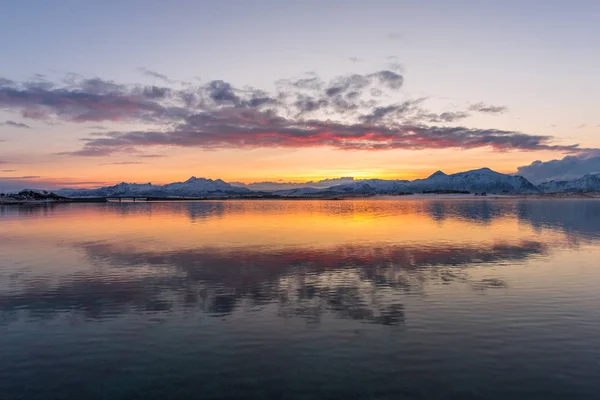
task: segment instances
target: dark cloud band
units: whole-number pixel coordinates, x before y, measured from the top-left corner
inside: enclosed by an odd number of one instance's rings
[[[566,156],[561,159],[557,159],[544,162],[537,160],[528,165],[518,167],[518,173],[535,183],[539,183],[552,180],[569,180],[578,178],[589,173],[600,173],[600,151],[588,151],[580,154]]]
[[[467,110],[432,112],[423,107],[424,99],[411,99],[399,102],[385,102],[403,86],[404,76],[388,69],[367,74],[348,74],[325,81],[314,75],[298,79],[276,81],[277,90],[274,94],[248,87],[240,89],[222,80],[213,80],[197,86],[191,85],[181,88],[121,84],[97,78],[87,79],[74,75],[62,83],[55,83],[44,80],[18,83],[7,79],[0,79],[0,108],[20,112],[24,118],[57,119],[69,122],[129,121],[150,124],[153,129],[117,132],[94,132],[84,139],[82,149],[61,154],[85,156],[103,156],[120,152],[139,153],[143,148],[165,146],[211,149],[228,148],[292,148],[325,147],[343,150],[412,150],[453,148],[462,149],[489,148],[498,151],[521,150],[551,150],[565,152],[582,151],[577,145],[556,145],[550,136],[492,129],[475,129],[458,126],[446,126],[469,117],[470,112],[497,114],[506,111],[505,107],[476,103]],[[144,74],[170,82],[166,76],[144,69]]]

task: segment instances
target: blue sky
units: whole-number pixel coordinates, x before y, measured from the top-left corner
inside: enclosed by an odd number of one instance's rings
[[[458,122],[428,122],[428,126],[460,127],[498,130],[550,137],[553,145],[579,144],[587,157],[600,146],[598,106],[600,99],[600,52],[597,47],[600,36],[600,1],[302,1],[35,1],[21,0],[4,4],[0,29],[0,76],[24,87],[31,81],[63,84],[67,80],[97,79],[132,86],[153,85],[178,89],[223,80],[240,92],[247,86],[273,93],[278,81],[316,75],[324,82],[352,74],[367,75],[390,69],[404,78],[401,89],[391,91],[386,105],[424,98],[422,105],[426,113],[466,112],[477,103],[505,108],[499,113],[472,112]],[[131,151],[92,157],[64,156],[77,151],[97,126],[119,132],[161,129],[181,121],[164,122],[158,127],[141,120],[125,121],[114,117],[93,122],[53,115],[52,121],[24,112],[23,106],[7,100],[0,109],[0,158],[4,179],[39,175],[38,181],[74,182],[152,179],[162,181],[193,174],[234,180],[309,179],[340,175],[417,177],[439,168],[454,170],[478,166],[487,160],[505,173],[536,160],[563,159],[565,150],[519,149],[515,151],[457,146],[464,151],[459,157],[454,149],[389,149],[379,152],[330,149],[320,143],[316,148],[285,146],[281,148],[257,145],[248,151],[230,143],[207,152],[206,146],[152,145],[151,151],[164,157],[132,162]],[[318,115],[319,120],[331,118],[346,123],[346,115]],[[128,166],[107,170],[106,164],[128,162]],[[27,104],[29,111],[48,105]],[[28,130],[5,121],[28,124]],[[327,158],[333,163],[312,161]]]

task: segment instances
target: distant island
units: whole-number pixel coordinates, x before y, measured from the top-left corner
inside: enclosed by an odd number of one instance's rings
[[[18,204],[29,203],[52,202],[66,202],[70,200],[65,197],[63,197],[51,192],[46,191],[28,190],[24,190],[17,193],[8,194],[4,193],[0,193],[0,204]]]
[[[594,196],[600,193],[600,174],[591,174],[569,181],[551,181],[535,185],[522,176],[498,173],[488,168],[483,168],[448,175],[439,170],[425,179],[401,180],[339,178],[301,184],[268,182],[248,184],[238,183],[228,183],[220,179],[212,179],[192,177],[183,182],[176,182],[163,185],[128,183],[123,182],[116,185],[92,189],[60,189],[52,192],[30,189],[14,194],[0,194],[0,204],[39,202],[104,201],[114,199],[164,200],[215,199],[330,198],[335,199],[353,197],[363,197],[380,195],[455,194],[484,196],[491,195],[553,195],[557,196],[578,195]]]

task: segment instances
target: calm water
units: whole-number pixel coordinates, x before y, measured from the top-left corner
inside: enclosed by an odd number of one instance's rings
[[[215,202],[70,204],[26,207],[0,206],[0,399],[363,399],[600,399],[600,201],[591,200],[405,199],[348,201],[237,201]]]

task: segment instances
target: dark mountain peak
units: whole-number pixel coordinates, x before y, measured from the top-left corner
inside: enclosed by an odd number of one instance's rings
[[[467,172],[472,172],[489,173],[498,173],[487,167],[484,167],[482,168],[470,171]]]
[[[448,175],[443,172],[444,171],[438,170],[427,178],[428,179],[430,179],[440,177],[445,177]]]
[[[191,177],[183,183],[192,183],[196,182],[200,180],[203,180],[203,178],[198,178],[195,176],[193,176]]]
[[[478,174],[481,175],[506,175],[495,171],[487,167],[471,170],[465,172],[459,173],[457,174],[466,175]]]

